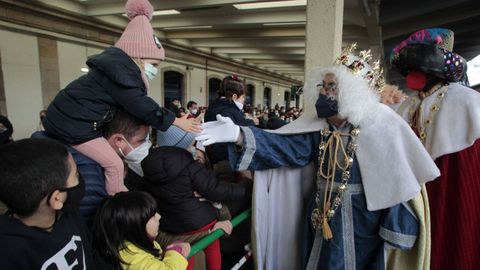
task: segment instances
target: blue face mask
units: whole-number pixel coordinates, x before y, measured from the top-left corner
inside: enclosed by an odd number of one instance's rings
[[[156,77],[158,70],[158,69],[153,66],[154,65],[148,63],[144,63],[144,70],[145,74],[147,77],[149,81],[151,81]]]
[[[316,109],[317,115],[320,118],[327,118],[335,115],[338,114],[338,102],[334,98],[321,94],[319,94],[319,98],[317,100],[315,105]]]

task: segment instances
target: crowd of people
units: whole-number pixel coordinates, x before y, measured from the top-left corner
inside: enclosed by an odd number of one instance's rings
[[[157,64],[164,60],[164,50],[158,40],[147,38],[154,35],[150,22],[152,7],[146,0],[129,0],[126,7],[130,22],[115,46],[88,60],[89,72],[71,83],[59,92],[46,110],[41,110],[39,125],[31,138],[12,142],[13,127],[6,117],[1,116],[1,144],[6,146],[1,150],[1,188],[2,216],[0,222],[2,242],[15,244],[13,249],[2,250],[1,265],[9,269],[48,269],[52,268],[109,269],[194,269],[195,257],[187,258],[192,243],[218,229],[223,230],[230,238],[215,241],[204,249],[206,269],[229,269],[245,254],[244,246],[249,243],[250,224],[244,223],[232,234],[231,217],[250,207],[252,188],[252,175],[247,171],[238,173],[218,165],[219,161],[226,161],[226,150],[206,149],[195,142],[194,137],[200,130],[200,124],[210,115],[223,114],[252,125],[259,125],[259,121],[248,119],[244,116],[242,108],[245,97],[242,81],[234,76],[227,76],[221,86],[218,99],[206,109],[191,100],[184,109],[179,100],[174,100],[164,109],[147,96],[149,81],[155,77]],[[45,252],[34,255],[40,246]],[[32,236],[33,242],[27,241],[28,235]]]
[[[453,33],[445,28],[426,29],[415,33],[393,49],[390,65],[406,77],[408,88],[419,91],[407,99],[398,89],[386,90],[381,71],[366,51],[356,55],[354,46],[346,48],[333,64],[314,68],[304,87],[305,109],[290,106],[254,107],[245,103],[245,84],[237,75],[226,76],[219,86],[217,98],[205,107],[191,100],[183,108],[180,100],[173,100],[163,108],[147,95],[150,81],[155,78],[158,64],[165,59],[165,52],[149,24],[154,9],[147,0],[128,0],[125,10],[130,22],[116,44],[88,60],[89,72],[62,89],[45,111],[41,111],[38,128],[29,139],[14,141],[12,122],[0,115],[0,264],[2,269],[193,269],[200,264],[209,270],[231,269],[245,253],[245,246],[252,245],[254,257],[241,269],[306,269],[333,270],[348,269],[475,269],[480,237],[478,226],[479,182],[480,94],[465,86],[466,61],[453,52]],[[204,261],[189,255],[193,244],[216,230],[223,230],[227,236],[214,241],[204,249]],[[233,228],[231,218],[252,207],[252,218]],[[385,105],[397,103],[398,113]]]
[[[241,111],[244,113],[244,118],[247,120],[252,120],[255,126],[264,129],[277,129],[295,120],[301,116],[303,112],[303,109],[293,106],[279,106],[278,103],[272,108],[265,106],[259,106],[255,107],[250,104],[240,103],[243,104]],[[200,122],[204,121],[205,112],[209,109],[209,103],[205,106],[198,106],[197,102],[191,100],[187,103],[187,107],[182,107],[181,102],[175,98],[169,105],[168,109],[175,113],[176,117],[182,117],[186,115],[188,119],[197,117]]]

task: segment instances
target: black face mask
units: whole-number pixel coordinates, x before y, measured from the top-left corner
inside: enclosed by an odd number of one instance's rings
[[[327,118],[335,115],[338,114],[338,103],[336,99],[330,98],[325,95],[321,94],[319,94],[319,98],[317,100],[315,105],[317,113],[318,118]]]
[[[72,212],[78,210],[79,204],[85,193],[85,183],[83,178],[79,173],[79,184],[73,187],[66,188],[60,189],[59,190],[67,193],[67,198],[63,205],[63,207],[60,211],[67,212]]]

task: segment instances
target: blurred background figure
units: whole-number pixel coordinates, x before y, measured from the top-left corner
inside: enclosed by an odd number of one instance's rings
[[[190,101],[187,103],[188,117],[189,118],[194,118],[199,115],[198,104],[194,101]]]
[[[244,108],[244,113],[245,119],[249,119],[253,121],[257,127],[259,124],[259,120],[256,116],[255,109],[254,107],[249,106]]]
[[[271,130],[277,129],[287,124],[287,122],[283,119],[281,117],[277,111],[273,112],[270,112],[268,116],[267,127],[267,129],[273,129]]]
[[[37,131],[43,131],[45,130],[43,125],[43,121],[47,113],[47,110],[43,110],[39,112],[39,123],[37,127]]]
[[[205,122],[216,121],[217,113],[225,117],[229,117],[234,123],[240,126],[254,126],[259,123],[251,119],[246,119],[243,110],[245,98],[244,82],[234,75],[224,77],[221,83],[220,88],[218,91],[218,97],[214,102],[209,105],[205,115]],[[207,154],[214,165],[222,161],[224,165],[229,167],[228,158],[228,153],[226,144],[217,144],[207,148]]]
[[[9,143],[13,141],[12,135],[13,133],[13,127],[11,123],[8,119],[7,117],[0,115],[0,146]],[[0,201],[0,214],[3,214],[7,209],[3,202]]]
[[[13,141],[13,136],[12,138],[13,131],[13,127],[11,123],[8,119],[7,117],[0,115],[0,145],[3,145]]]

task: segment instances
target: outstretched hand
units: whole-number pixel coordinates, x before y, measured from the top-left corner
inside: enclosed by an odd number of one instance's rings
[[[232,233],[233,227],[232,223],[228,220],[223,220],[225,221],[220,221],[216,223],[213,227],[211,231],[213,231],[212,232],[216,230],[221,229],[228,235],[229,235]]]
[[[206,146],[216,143],[220,143],[235,142],[238,140],[240,133],[240,127],[234,124],[232,120],[228,117],[224,117],[220,115],[216,115],[217,121],[207,122],[202,125],[203,131],[194,139],[198,141],[202,141],[203,145]]]
[[[200,202],[205,201],[206,201],[208,200],[204,198],[201,194],[196,191],[194,191],[194,197],[198,199]]]
[[[382,90],[380,94],[380,102],[389,105],[393,104],[400,103],[405,100],[407,96],[400,90],[399,90],[398,86],[397,86],[386,84]]]
[[[193,133],[197,134],[201,132],[202,130],[200,122],[198,119],[192,118],[188,119],[187,117],[189,116],[185,115],[185,116],[178,118],[177,117],[173,123],[173,124],[178,127],[187,132]]]
[[[181,250],[180,253],[185,257],[187,257],[189,254],[191,250],[191,248],[190,244],[185,242],[176,241],[167,246],[167,250],[171,249],[175,249],[179,248]]]

